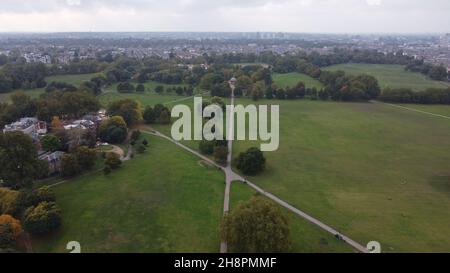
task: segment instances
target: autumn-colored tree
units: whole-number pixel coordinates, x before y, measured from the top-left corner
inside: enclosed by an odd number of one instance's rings
[[[21,235],[23,231],[22,226],[19,220],[16,219],[10,215],[6,214],[2,215],[0,215],[0,226],[4,225],[8,225],[10,226],[13,233],[14,238],[16,239]]]
[[[17,213],[19,209],[19,197],[20,193],[19,191],[15,191],[5,188],[0,188],[0,214],[10,214],[15,215],[16,211]]]
[[[51,130],[54,132],[61,130],[64,130],[64,127],[59,117],[55,116],[54,116],[51,122]]]

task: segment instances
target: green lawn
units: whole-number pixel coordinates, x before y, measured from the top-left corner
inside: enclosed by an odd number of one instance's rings
[[[41,94],[45,93],[45,90],[42,88],[38,89],[23,90],[23,92],[33,98],[38,98]],[[0,102],[11,102],[10,99],[10,97],[13,92],[8,92],[10,93],[0,93]]]
[[[318,89],[322,88],[323,86],[319,81],[305,74],[297,73],[293,72],[295,73],[279,74],[275,74],[273,75],[273,79],[277,86],[281,88],[292,87],[296,86],[300,81],[305,84],[307,88],[314,88],[314,87]]]
[[[288,219],[290,227],[292,243],[292,252],[297,253],[332,253],[355,252],[352,247],[343,242],[336,239],[335,237],[304,220],[282,207],[278,207]],[[251,199],[256,193],[253,189],[246,185],[238,182],[232,183],[230,203],[231,210],[241,202],[245,202]]]
[[[160,95],[150,92],[140,93],[124,94],[116,92],[111,92],[109,93],[104,93],[99,97],[101,104],[105,107],[110,103],[118,100],[125,99],[129,98],[141,102],[142,106],[144,107],[148,105],[152,106],[157,104],[170,102],[181,99],[185,97],[169,94]]]
[[[431,113],[445,116],[450,117],[450,105],[432,105],[414,104],[397,104],[400,106],[406,107],[422,111],[429,112]]]
[[[158,138],[146,136],[150,141],[150,146],[145,155],[137,155],[133,160],[126,162],[122,168],[107,176],[100,173],[82,177],[54,188],[58,201],[63,213],[63,226],[59,232],[46,238],[33,238],[33,247],[36,252],[66,252],[65,247],[68,241],[79,241],[83,252],[218,252],[220,240],[218,230],[220,220],[222,216],[224,182],[224,175],[216,169],[202,166],[196,157],[185,152],[169,142]]]
[[[141,102],[142,106],[153,105],[162,103],[162,104],[183,99],[187,97],[183,96],[179,96],[173,92],[167,94],[166,89],[163,94],[157,94],[154,90],[156,86],[161,85],[167,89],[169,87],[186,86],[184,85],[173,85],[163,84],[152,81],[149,81],[143,84],[146,88],[146,91],[142,93],[137,92],[131,93],[121,93],[117,92],[117,83],[107,87],[104,93],[100,97],[101,104],[106,107],[110,103],[122,99],[130,98]],[[138,83],[134,83],[135,85]]]
[[[74,85],[74,86],[78,86],[85,81],[89,81],[90,80],[97,74],[93,73],[90,73],[92,74],[78,74],[60,75],[52,76],[48,77],[45,79],[47,83],[56,82],[62,82]]]
[[[264,68],[269,68],[270,65],[266,63],[256,62],[254,63],[238,63],[237,65],[242,67],[251,66],[262,66]]]
[[[150,92],[155,93],[155,88],[158,86],[164,86],[165,90],[166,93],[167,89],[168,88],[172,88],[180,86],[182,87],[186,87],[189,85],[183,84],[178,84],[180,85],[174,84],[165,84],[154,81],[148,81],[142,84],[145,86],[146,92]],[[117,87],[118,83],[116,83],[111,85],[106,88],[106,92],[117,92]],[[140,83],[134,82],[132,83],[136,86]]]
[[[366,74],[371,75],[377,78],[382,89],[389,88],[410,88],[417,91],[421,91],[430,88],[442,88],[449,87],[450,84],[432,80],[420,73],[405,71],[404,66],[398,65],[361,64],[341,64],[324,68],[323,70],[334,71],[342,70],[350,74]]]
[[[450,152],[450,125],[448,120],[396,108],[383,104],[298,101],[268,101],[264,100],[259,103],[280,103],[280,149],[275,152],[265,153],[268,162],[266,171],[259,176],[250,178],[256,184],[288,201],[288,202],[330,225],[363,244],[373,240],[381,242],[384,251],[450,251]],[[236,141],[234,145],[234,155],[258,143]],[[251,103],[251,100],[238,100],[238,103]]]

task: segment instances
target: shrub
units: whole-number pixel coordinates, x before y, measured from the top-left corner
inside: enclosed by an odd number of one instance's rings
[[[215,142],[213,141],[202,140],[199,145],[199,149],[201,153],[206,155],[210,155],[214,153]]]
[[[109,166],[105,166],[103,169],[104,176],[105,175],[109,175],[112,171],[112,170]]]
[[[106,157],[105,164],[107,166],[113,170],[120,168],[122,162],[119,155],[115,153],[108,153]]]
[[[136,130],[132,132],[130,139],[131,141],[135,142],[140,138],[141,132],[138,130]]]
[[[142,145],[139,145],[137,149],[137,152],[141,154],[145,153],[146,149],[146,147]]]

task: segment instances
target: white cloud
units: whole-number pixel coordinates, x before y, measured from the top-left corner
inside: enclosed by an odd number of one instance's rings
[[[382,4],[382,0],[366,0],[367,4],[370,6],[381,6]]]
[[[153,0],[1,0],[0,11],[0,31],[259,31],[318,32],[450,32],[450,0],[444,0],[321,0]]]
[[[66,0],[67,4],[67,5],[72,6],[80,6],[82,4],[81,0]]]

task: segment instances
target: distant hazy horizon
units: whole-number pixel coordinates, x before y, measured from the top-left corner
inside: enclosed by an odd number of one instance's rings
[[[450,1],[446,0],[276,0],[167,0],[163,1],[151,0],[3,0],[0,9],[0,32],[9,33],[49,33],[72,32],[258,32],[312,33],[323,34],[437,34],[450,32]]]

